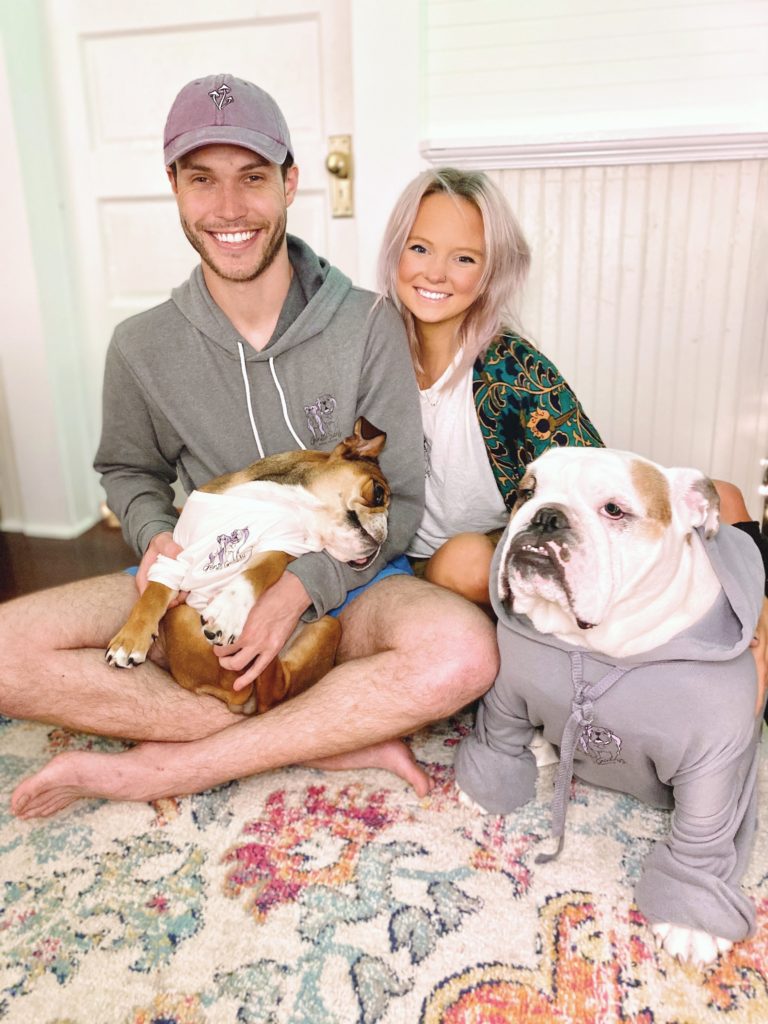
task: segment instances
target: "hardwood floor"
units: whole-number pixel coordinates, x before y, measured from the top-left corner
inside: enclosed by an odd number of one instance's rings
[[[124,541],[120,530],[99,523],[79,537],[67,540],[55,540],[30,537],[19,533],[0,533],[0,601],[72,581],[116,571],[138,563],[138,557]]]

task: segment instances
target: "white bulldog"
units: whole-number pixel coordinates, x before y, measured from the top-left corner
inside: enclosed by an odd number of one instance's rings
[[[694,469],[665,469],[636,455],[607,449],[552,449],[532,464],[519,485],[517,502],[494,562],[501,667],[497,681],[480,706],[474,732],[460,745],[456,762],[456,782],[465,795],[488,811],[506,814],[534,795],[536,764],[529,747],[536,726],[560,749],[560,768],[553,807],[553,831],[562,846],[569,783],[572,775],[674,810],[670,836],[649,854],[636,893],[638,905],[651,923],[658,941],[672,954],[704,965],[754,930],[754,909],[739,886],[755,827],[755,784],[759,723],[755,718],[756,670],[749,648],[761,607],[765,578],[759,552],[750,538],[729,526],[718,530],[718,498],[712,482]]]

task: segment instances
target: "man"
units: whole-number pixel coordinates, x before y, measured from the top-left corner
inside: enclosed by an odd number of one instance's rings
[[[202,262],[169,301],[118,326],[111,344],[105,373],[103,434],[95,464],[127,538],[142,555],[136,581],[141,590],[156,555],[177,553],[171,534],[176,517],[171,485],[178,474],[186,491],[271,453],[302,447],[332,448],[362,414],[389,436],[381,462],[392,488],[389,539],[373,568],[359,575],[322,553],[304,555],[258,600],[238,641],[215,651],[246,685],[275,657],[302,615],[312,619],[352,598],[339,613],[343,633],[337,666],[311,690],[259,717],[241,719],[213,698],[194,695],[175,685],[165,671],[162,650],[128,674],[106,666],[102,652],[136,600],[136,582],[126,574],[108,576],[21,598],[0,608],[0,636],[5,654],[0,712],[143,743],[117,756],[78,751],[60,755],[15,790],[11,808],[21,817],[45,816],[86,795],[138,801],[197,792],[224,781],[302,761],[326,768],[382,767],[401,775],[422,795],[431,784],[397,737],[459,708],[488,689],[498,668],[494,630],[486,615],[454,595],[382,563],[401,555],[421,515],[423,477],[418,401],[402,326],[393,310],[357,288],[286,231],[286,214],[299,184],[288,129],[274,100],[252,83],[219,74],[191,82],[180,91],[165,125],[165,161],[184,231]]]

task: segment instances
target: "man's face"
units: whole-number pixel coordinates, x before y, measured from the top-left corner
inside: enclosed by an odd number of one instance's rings
[[[181,223],[186,236],[208,269],[226,281],[246,282],[255,279],[270,266],[283,245],[287,223],[286,212],[295,195],[298,173],[294,166],[289,170],[284,181],[280,166],[269,162],[257,154],[237,146],[216,144],[200,148],[181,158],[176,164],[176,177],[169,168],[168,175],[177,200]]]

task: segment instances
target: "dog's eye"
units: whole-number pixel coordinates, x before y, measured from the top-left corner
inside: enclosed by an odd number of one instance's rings
[[[528,488],[518,488],[516,492],[516,500],[521,504],[532,498],[534,494],[534,487]]]
[[[388,493],[386,487],[374,479],[370,477],[366,482],[362,490],[362,497],[366,504],[373,508],[378,508],[386,505]]]
[[[602,507],[601,512],[608,518],[616,520],[624,518],[625,514],[624,510],[617,504],[613,502],[608,502]]]

